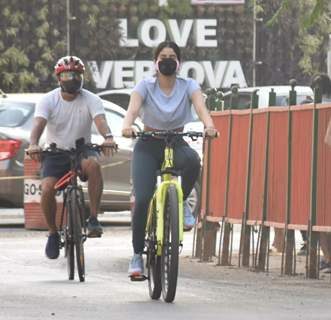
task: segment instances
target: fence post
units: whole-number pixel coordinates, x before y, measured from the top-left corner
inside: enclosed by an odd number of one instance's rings
[[[232,95],[231,93],[230,100],[230,108],[233,109],[237,109],[239,100],[238,90],[238,86],[237,85],[233,85],[231,89]]]
[[[207,216],[210,210],[209,208],[210,194],[210,177],[211,155],[211,140],[207,138],[207,166],[206,171],[207,169],[206,176],[206,203],[205,207],[206,209],[205,214],[202,220],[201,234],[201,238],[200,261],[210,261],[212,256],[215,255],[215,246],[216,242],[212,240],[213,234],[216,239],[215,228],[212,226],[213,224],[207,221]]]
[[[200,209],[195,219],[195,223],[193,236],[192,253],[192,258],[196,258],[200,257],[201,253],[201,249],[202,243],[201,234],[199,226],[200,226],[201,214],[201,208],[202,206],[200,204]],[[201,177],[200,176],[201,182],[201,189],[204,179],[204,168],[202,168]],[[199,203],[202,204],[202,188],[201,191],[199,195]],[[202,150],[205,150],[206,141],[204,138],[203,141]]]
[[[223,233],[223,240],[221,236],[220,238],[219,249],[219,263],[222,265],[230,265],[230,255],[231,257],[230,250],[230,237],[232,230],[230,223],[226,222],[226,220],[228,209],[228,204],[229,182],[230,177],[231,157],[232,131],[232,114],[230,110],[229,119],[228,137],[227,152],[227,161],[226,182],[224,200],[223,225],[222,223]],[[222,247],[222,240],[224,245]],[[222,256],[221,254],[222,251]]]
[[[296,93],[295,89],[296,81],[293,79],[289,81],[292,88],[289,93],[288,119],[288,165],[287,188],[286,215],[285,229],[284,238],[284,244],[282,252],[282,272],[283,268],[284,254],[285,256],[285,274],[289,275],[293,275],[293,267],[294,245],[294,230],[289,230],[288,225],[290,221],[291,211],[291,186],[292,178],[291,176],[292,172],[291,168],[292,160],[292,116],[291,105],[296,104]]]
[[[240,240],[244,244],[239,247],[243,248],[243,257],[242,266],[249,266],[250,248],[251,228],[253,227],[247,225],[247,220],[249,216],[250,195],[251,167],[252,140],[252,137],[254,125],[254,117],[253,110],[255,103],[257,106],[257,93],[256,95],[257,90],[255,90],[252,95],[252,99],[250,109],[249,120],[248,143],[247,166],[246,186],[245,205],[245,210],[243,214],[244,220],[243,218],[243,223],[242,227],[243,229],[242,236]],[[240,254],[239,256],[239,265],[240,263]]]
[[[308,227],[308,249],[307,274],[308,278],[317,278],[318,276],[317,266],[318,262],[318,253],[317,249],[318,239],[318,233],[313,231],[313,227],[316,223],[316,212],[317,190],[317,174],[318,140],[318,110],[316,107],[316,102],[319,98],[320,88],[316,87],[314,90],[313,118],[312,150],[311,169],[311,185],[310,208],[310,213]]]
[[[318,85],[315,89],[314,87],[314,100],[315,104],[323,102],[322,101],[322,97],[321,90],[319,86]]]
[[[257,89],[253,91],[251,99],[251,108],[258,108],[259,100],[259,95],[257,93],[258,89]]]
[[[295,79],[291,79],[290,82],[291,89],[289,93],[289,103],[290,107],[292,105],[296,105],[297,97],[296,91],[295,88],[296,84],[296,80]]]
[[[275,106],[276,104],[276,93],[274,92],[274,88],[271,88],[271,91],[269,93],[269,106]]]
[[[263,205],[261,233],[261,238],[259,246],[258,265],[258,270],[265,271],[267,257],[269,253],[269,247],[270,227],[264,225],[267,218],[267,214],[268,192],[268,181],[269,159],[269,147],[270,125],[270,113],[268,109],[267,113],[266,126],[266,139],[265,154],[264,177],[263,201]],[[273,98],[275,102],[275,94],[272,89],[269,95],[269,107]],[[272,96],[274,93],[274,97]]]

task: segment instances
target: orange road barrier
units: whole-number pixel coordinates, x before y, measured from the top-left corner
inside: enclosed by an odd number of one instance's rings
[[[24,160],[24,177],[25,175],[24,184],[24,210],[25,228],[28,229],[44,230],[48,229],[44,216],[42,212],[40,204],[41,194],[41,181],[39,175],[40,167],[40,163],[32,160],[27,156],[26,156]],[[63,201],[62,192],[57,197],[57,205],[56,222],[59,227],[60,224],[62,203]]]
[[[323,142],[328,122],[331,117],[331,104],[316,105],[310,104],[302,106],[280,107],[270,107],[265,109],[216,111],[211,113],[217,128],[221,133],[219,138],[212,141],[209,162],[209,181],[206,174],[208,159],[206,143],[205,148],[201,216],[202,220],[212,223],[224,222],[246,225],[260,225],[284,229],[285,245],[283,252],[286,268],[294,261],[287,259],[295,251],[293,247],[294,233],[290,230],[308,230],[310,235],[314,232],[331,232],[331,198],[329,194],[331,189],[331,149]],[[250,241],[248,236],[245,241]],[[250,111],[252,116],[250,121]]]

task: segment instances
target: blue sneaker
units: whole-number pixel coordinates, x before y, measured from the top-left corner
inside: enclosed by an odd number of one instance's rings
[[[184,214],[184,230],[186,231],[190,231],[193,227],[195,224],[195,219],[191,211],[187,202],[185,200],[183,204]]]
[[[128,272],[130,277],[138,277],[143,275],[144,273],[144,268],[143,259],[141,254],[134,254],[130,262]]]
[[[327,262],[322,258],[320,262],[320,271],[324,273],[331,273],[331,262]]]
[[[103,232],[101,225],[97,218],[92,216],[88,219],[87,226],[88,232],[87,236],[91,238],[97,237],[101,237]]]
[[[46,256],[50,259],[57,259],[59,255],[60,249],[60,236],[58,232],[54,233],[49,234],[46,246],[45,252]]]

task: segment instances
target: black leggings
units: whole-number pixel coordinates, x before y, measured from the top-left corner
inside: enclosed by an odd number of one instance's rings
[[[147,218],[147,213],[149,202],[155,190],[156,178],[156,171],[161,168],[164,157],[165,142],[161,139],[151,138],[144,140],[140,138],[137,142],[134,149],[132,165],[132,172],[133,184],[135,195],[135,203],[132,221],[132,233],[133,248],[135,253],[142,253],[144,246],[144,237]],[[174,167],[181,172],[182,180],[183,195],[185,200],[192,190],[200,172],[200,158],[196,151],[191,148],[181,137],[174,143]]]

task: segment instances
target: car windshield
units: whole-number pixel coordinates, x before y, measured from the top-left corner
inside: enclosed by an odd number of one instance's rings
[[[31,103],[12,101],[8,101],[4,100],[0,102],[0,127],[17,127],[22,125],[27,119],[33,110],[34,109],[34,105],[35,104]]]
[[[310,103],[314,102],[313,101],[313,98],[308,94],[306,95],[297,95],[297,104]],[[289,100],[288,96],[277,96],[276,99],[276,105],[279,106],[288,106],[289,104]]]

